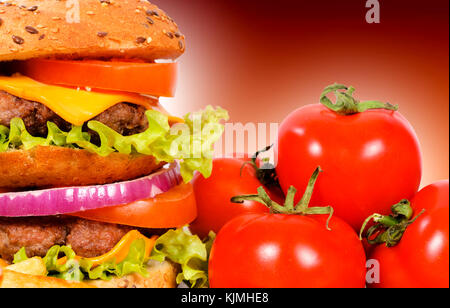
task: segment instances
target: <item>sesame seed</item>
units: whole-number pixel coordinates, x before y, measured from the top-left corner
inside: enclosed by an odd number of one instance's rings
[[[38,34],[39,32],[38,30],[33,27],[29,26],[26,26],[25,29],[28,33],[33,34]]]
[[[184,44],[182,40],[179,40],[178,43],[180,49],[183,50],[184,48]]]
[[[0,18],[0,26],[4,25],[3,24],[3,19]]]
[[[153,25],[154,24],[154,20],[152,18],[148,17],[146,17],[149,24]]]
[[[45,38],[45,34],[43,34],[39,36],[39,40],[41,40]]]
[[[87,11],[86,14],[89,15],[94,15],[96,14],[92,11]]]
[[[178,38],[182,37],[182,34],[179,32],[175,32],[174,34],[176,38]]]
[[[56,20],[61,20],[61,17],[52,17],[52,20],[58,21]]]
[[[147,9],[146,14],[150,16],[155,16],[159,17],[160,16],[158,12],[153,10],[148,10]]]
[[[27,9],[27,10],[32,12],[37,10],[38,8],[38,6],[34,5],[36,6],[32,6]]]
[[[148,37],[146,41],[149,45],[152,41],[152,38],[150,37]]]
[[[97,35],[98,37],[102,38],[107,36],[108,34],[108,32],[98,32]]]
[[[12,38],[14,42],[15,43],[19,45],[23,44],[25,42],[24,39],[18,36],[13,35]]]
[[[171,39],[175,38],[174,37],[174,34],[171,32],[166,32],[165,34]]]
[[[145,43],[147,39],[144,37],[139,37],[136,39],[136,43],[138,44],[142,44]]]

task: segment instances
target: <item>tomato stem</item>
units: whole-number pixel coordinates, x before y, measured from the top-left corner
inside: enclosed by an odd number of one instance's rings
[[[244,163],[241,168],[241,174],[242,176],[242,171],[246,165],[251,165],[254,169],[256,173],[256,177],[264,187],[273,188],[272,187],[281,189],[276,171],[275,166],[267,160],[264,159],[262,160],[263,164],[259,168],[256,162],[260,154],[270,151],[274,146],[273,144],[255,153],[250,161]]]
[[[314,171],[314,172],[308,183],[307,187],[304,194],[299,202],[296,206],[296,209],[297,207],[299,211],[305,211],[308,207],[312,196],[316,181],[317,181],[319,173],[323,171],[320,166]]]
[[[285,201],[285,208],[289,211],[293,212],[295,211],[294,202],[295,196],[297,192],[297,189],[293,186],[291,186],[288,190]]]
[[[368,217],[363,224],[360,233],[360,241],[365,237],[370,245],[382,244],[386,244],[387,247],[392,247],[397,245],[402,238],[408,226],[415,222],[426,210],[422,210],[415,218],[411,219],[413,215],[413,210],[408,200],[404,199],[391,207],[392,214],[388,215],[374,214]],[[376,223],[369,228],[365,234],[363,234],[368,224],[372,220]]]
[[[353,97],[353,94],[355,90],[353,87],[348,87],[344,85],[339,84],[336,84],[326,87],[321,96],[320,101],[324,106],[337,113],[343,115],[351,115],[363,112],[369,110],[378,109],[382,109],[396,111],[399,109],[398,105],[393,105],[389,103],[385,103],[378,101],[370,101],[360,102]],[[336,103],[334,104],[328,97],[329,93],[334,93],[336,97]]]
[[[232,198],[231,197],[231,202],[236,203],[242,203],[245,201],[253,201],[258,202],[267,206],[271,211],[271,213],[277,214],[281,214],[286,212],[286,210],[283,206],[272,200],[270,198],[264,188],[262,186],[258,188],[258,194],[254,195],[250,195],[236,196]]]
[[[322,170],[319,166],[314,172],[310,180],[303,196],[297,205],[294,205],[294,201],[297,190],[295,187],[291,186],[288,190],[285,201],[284,206],[283,206],[272,200],[270,198],[263,187],[258,187],[258,194],[254,195],[248,195],[238,196],[231,198],[231,202],[236,203],[242,203],[245,201],[255,201],[264,204],[270,209],[272,214],[301,215],[329,215],[326,225],[327,230],[331,230],[329,224],[334,213],[334,209],[330,206],[324,207],[309,207],[309,205],[317,178]]]

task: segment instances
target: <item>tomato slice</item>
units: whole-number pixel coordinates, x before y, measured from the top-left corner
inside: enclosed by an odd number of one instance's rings
[[[23,61],[18,64],[18,68],[19,72],[34,79],[43,83],[57,85],[76,87],[88,87],[94,89],[121,91],[152,95],[157,96],[173,97],[175,93],[177,74],[177,63],[147,63],[123,61],[109,61],[87,60],[78,61],[42,59],[30,59],[32,60]]]
[[[191,184],[182,184],[177,186],[165,193],[158,195],[154,198],[143,200],[120,206],[106,208],[76,213],[70,215],[86,219],[109,223],[125,225],[144,228],[160,229],[181,227],[192,222],[197,217],[197,208],[193,188]]]

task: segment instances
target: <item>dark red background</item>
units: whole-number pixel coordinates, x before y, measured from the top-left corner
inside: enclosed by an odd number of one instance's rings
[[[425,171],[423,184],[448,177],[449,163],[449,97],[448,16],[449,0],[418,1],[408,0],[381,0],[381,24],[367,24],[365,20],[366,11],[365,0],[266,1],[268,0],[153,0],[157,4],[177,21],[182,31],[187,37],[187,51],[181,60],[181,74],[177,96],[174,103],[167,104],[170,110],[178,114],[203,107],[208,104],[219,105],[229,110],[233,122],[281,122],[289,112],[305,104],[316,103],[323,88],[331,83],[338,82],[355,86],[360,99],[378,99],[401,105],[400,110],[410,121],[415,128],[420,138],[424,155]]]

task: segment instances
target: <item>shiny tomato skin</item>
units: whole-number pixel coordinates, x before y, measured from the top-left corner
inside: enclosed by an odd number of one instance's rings
[[[212,248],[209,265],[209,276],[211,288],[330,288],[337,287],[360,288],[365,287],[365,255],[363,247],[356,234],[350,226],[337,217],[333,218],[330,225],[332,232],[326,229],[326,216],[308,216],[273,214],[250,214],[235,218],[224,226],[217,236]]]
[[[255,170],[251,165],[247,165],[241,170],[243,164],[250,159],[246,158],[238,159],[236,158],[218,158],[213,161],[213,171],[211,176],[206,179],[200,174],[196,175],[193,181],[198,210],[198,214],[197,218],[191,225],[191,230],[202,238],[208,235],[209,231],[219,232],[223,225],[233,218],[242,214],[255,213],[268,213],[269,209],[265,206],[259,203],[251,201],[246,201],[242,204],[236,204],[229,201],[232,197],[240,195],[256,194],[258,188],[262,185],[256,176]]]
[[[276,156],[278,160],[277,170],[282,188],[286,192],[291,185],[304,192],[311,174],[320,165],[324,171],[317,181],[310,206],[333,206],[336,214],[350,224],[355,230],[359,230],[364,220],[373,213],[389,214],[391,206],[406,198],[411,198],[418,190],[422,174],[422,159],[417,136],[408,121],[398,112],[383,110],[373,110],[346,116],[338,114],[319,104],[302,107],[290,114],[280,126]]]
[[[370,258],[378,261],[380,265],[380,283],[368,285],[372,287],[385,288],[449,288],[449,181],[445,180],[428,186],[419,192],[411,201],[412,206],[416,215],[425,209],[425,213],[409,226],[399,244],[394,247],[388,248],[384,245],[379,245],[374,248]]]
[[[189,183],[183,183],[173,188],[166,192],[149,199],[140,200],[128,204],[70,214],[70,216],[78,217],[90,220],[114,224],[124,225],[149,229],[164,229],[182,227],[190,223],[196,218],[197,212],[196,202],[192,185]]]
[[[21,73],[43,83],[57,85],[77,87],[88,87],[96,89],[137,93],[146,94],[158,97],[161,96],[174,97],[178,70],[176,63],[147,63],[140,61],[127,61],[122,60],[110,61],[88,60],[79,61],[46,59],[32,59],[18,63],[18,68]]]

